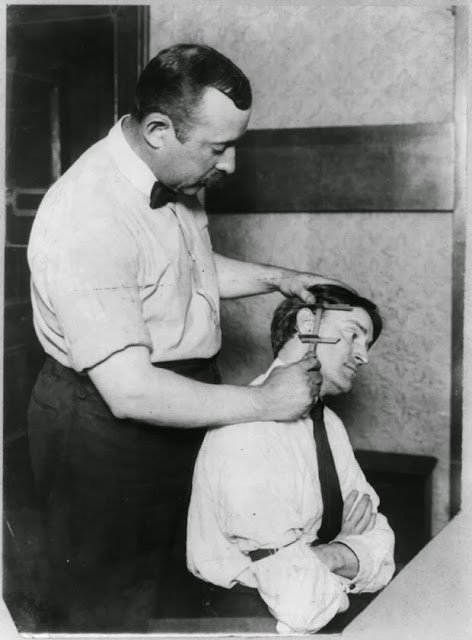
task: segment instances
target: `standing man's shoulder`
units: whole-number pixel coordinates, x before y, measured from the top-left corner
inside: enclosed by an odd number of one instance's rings
[[[114,170],[112,159],[107,151],[106,138],[96,143],[84,152],[48,190],[38,210],[37,219],[46,213],[47,216],[56,209],[60,209],[64,217],[69,210],[74,211],[77,207],[82,209],[81,215],[86,216],[88,211],[87,204],[94,199],[99,199],[108,191],[104,175],[113,176]]]
[[[87,149],[51,187],[45,195],[36,215],[30,239],[30,253],[39,250],[47,244],[51,250],[51,242],[65,245],[79,242],[82,236],[90,238],[95,229],[97,234],[106,237],[108,232],[117,232],[116,225],[121,215],[132,207],[125,207],[131,196],[127,193],[131,188],[119,171],[109,147],[108,138],[104,138]]]

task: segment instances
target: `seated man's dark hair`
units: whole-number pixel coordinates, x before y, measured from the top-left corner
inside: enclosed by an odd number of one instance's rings
[[[220,91],[230,98],[238,109],[245,110],[249,109],[252,103],[252,95],[249,80],[233,62],[211,47],[197,44],[177,44],[161,51],[148,63],[138,80],[132,114],[133,118],[140,121],[149,113],[158,112],[168,116],[171,120],[178,139],[183,142],[193,124],[194,116],[205,88],[212,87]]]
[[[343,304],[363,308],[370,316],[373,326],[373,342],[376,341],[382,330],[383,323],[377,306],[369,300],[340,286],[327,284],[310,286],[308,290],[315,295],[318,303]],[[297,312],[303,308],[312,308],[311,305],[297,298],[289,298],[281,303],[275,310],[271,325],[271,339],[274,356],[277,356],[282,347],[296,332]]]

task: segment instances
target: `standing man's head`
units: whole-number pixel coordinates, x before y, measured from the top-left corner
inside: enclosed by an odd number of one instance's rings
[[[234,172],[235,156],[234,142],[246,131],[251,111],[252,97],[250,83],[240,69],[226,57],[210,47],[192,44],[178,44],[162,51],[149,62],[138,80],[130,128],[132,139],[138,146],[138,153],[160,181],[171,189],[192,195],[222,176]]]
[[[336,344],[317,344],[317,355],[320,362],[323,379],[320,396],[336,395],[350,391],[355,376],[360,366],[368,363],[368,351],[382,331],[382,320],[376,305],[369,300],[339,286],[333,285],[315,285],[309,289],[316,297],[317,303],[342,304],[351,306],[351,311],[323,310],[319,336],[340,339]],[[313,334],[315,330],[315,319],[312,308],[301,300],[290,298],[281,303],[274,312],[271,328],[271,337],[274,354],[287,363],[299,360],[309,349],[310,345],[302,343],[297,334]]]

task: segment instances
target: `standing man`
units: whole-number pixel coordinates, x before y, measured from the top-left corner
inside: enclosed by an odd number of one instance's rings
[[[28,249],[35,329],[48,357],[32,394],[29,412],[29,433],[32,462],[47,527],[51,616],[50,629],[72,631],[141,631],[177,570],[169,554],[180,523],[185,522],[193,465],[206,427],[261,420],[293,420],[307,412],[319,390],[320,378],[314,357],[275,371],[260,388],[220,385],[215,356],[220,348],[219,299],[277,291],[309,301],[313,299],[306,286],[325,281],[323,277],[279,268],[235,261],[213,253],[207,228],[207,217],[195,194],[235,168],[235,143],[247,128],[251,107],[251,90],[247,78],[231,61],[207,46],[179,44],[159,53],[147,66],[138,81],[133,113],[121,119],[104,139],[87,150],[47,193],[36,216]]]
[[[322,628],[338,613],[348,608],[350,594],[378,591],[390,581],[394,571],[394,535],[385,517],[378,511],[379,498],[366,480],[355,458],[345,429],[339,418],[318,399],[310,413],[296,420],[238,424],[208,431],[197,459],[188,521],[188,564],[193,573],[210,584],[204,602],[207,616],[243,617],[272,616],[279,634],[314,633]],[[318,344],[318,355],[321,365],[322,380],[320,398],[349,392],[359,367],[368,364],[369,350],[381,332],[382,321],[376,307],[372,302],[338,286],[322,285],[311,288],[321,305],[346,305],[346,309],[323,310],[320,329],[312,307],[296,299],[287,299],[275,310],[271,330],[272,344],[276,358],[269,371],[253,384],[263,384],[272,371],[301,359],[310,346],[300,340],[299,336],[317,335],[333,344]]]

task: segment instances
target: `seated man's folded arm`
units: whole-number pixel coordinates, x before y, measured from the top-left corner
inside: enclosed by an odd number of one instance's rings
[[[372,504],[373,518],[373,525],[360,534],[340,532],[333,542],[344,543],[356,556],[359,563],[359,572],[348,582],[350,593],[369,592],[374,592],[386,586],[395,572],[394,555],[395,536],[385,516],[378,511],[380,504],[379,498],[372,486],[368,483],[355,457],[353,450],[350,445],[343,447],[343,469],[339,475],[342,479],[342,490],[345,501],[352,491],[357,491],[359,501],[365,494],[369,496]],[[346,445],[350,442],[343,426],[336,434],[338,438],[346,440]]]
[[[314,633],[326,625],[338,612],[346,609],[349,605],[343,582],[318,559],[307,541],[302,539],[303,525],[298,507],[289,488],[289,478],[284,484],[284,469],[282,464],[275,475],[273,468],[268,468],[255,448],[253,455],[246,450],[240,456],[234,451],[218,483],[218,517],[221,529],[229,540],[248,556],[248,568],[240,578],[244,582],[244,578],[249,573],[261,596],[278,622],[278,630],[284,633],[295,632]],[[251,563],[249,553],[257,549],[279,549],[276,553]]]

